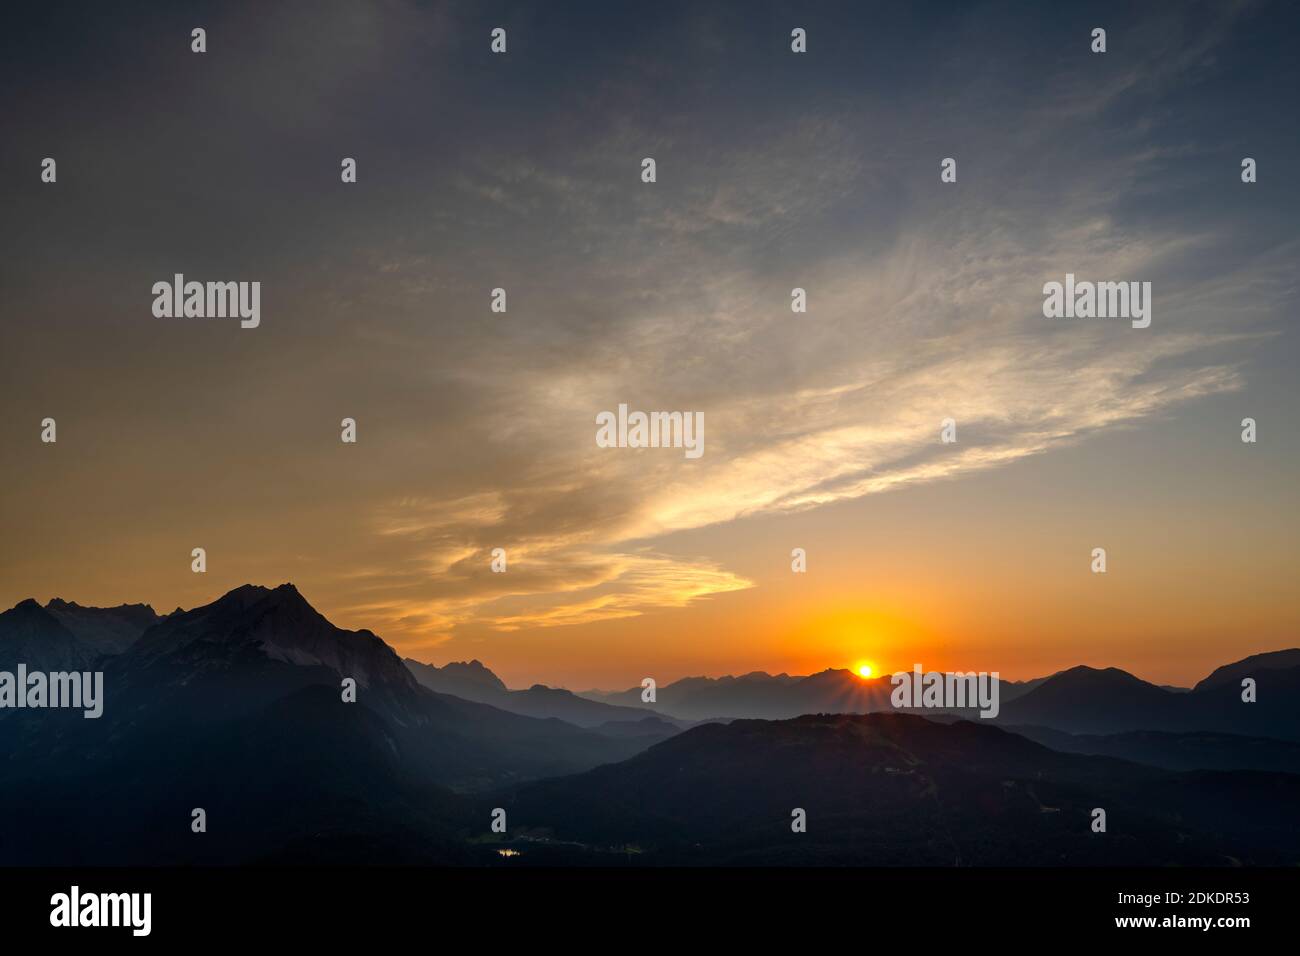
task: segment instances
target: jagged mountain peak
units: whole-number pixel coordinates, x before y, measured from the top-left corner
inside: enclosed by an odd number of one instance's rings
[[[338,628],[316,610],[294,585],[286,583],[273,588],[249,584],[237,587],[208,604],[168,616],[149,629],[128,652],[134,659],[155,662],[164,660],[197,669],[242,659],[247,667],[251,656],[303,667],[325,667],[339,675],[355,678],[361,688],[382,684],[405,694],[417,687],[395,652],[381,639],[368,630],[351,631]]]
[[[407,658],[406,663],[420,681],[430,689],[475,700],[494,700],[497,696],[508,692],[507,685],[492,671],[479,660],[449,662],[441,667]]]
[[[21,601],[12,608],[0,613],[0,669],[7,669],[21,662],[34,669],[52,670],[85,667],[98,653],[78,641],[77,637],[52,614],[31,598]]]

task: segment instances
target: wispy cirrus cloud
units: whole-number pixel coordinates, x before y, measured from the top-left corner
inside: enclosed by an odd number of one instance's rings
[[[108,368],[114,378],[70,410],[84,435],[136,428],[135,440],[98,449],[130,528],[100,516],[35,513],[42,490],[16,483],[3,528],[58,569],[67,559],[54,543],[85,534],[138,554],[137,527],[162,554],[178,550],[174,531],[215,515],[202,530],[239,570],[317,580],[330,614],[416,649],[470,627],[506,632],[576,626],[699,604],[763,586],[710,554],[710,536],[680,534],[1001,468],[1108,432],[1161,420],[1250,382],[1259,339],[1277,333],[1295,296],[1293,218],[1279,223],[1237,199],[1222,109],[1202,96],[1224,40],[1255,5],[1146,7],[1113,29],[1114,53],[1095,58],[1054,8],[994,17],[997,5],[931,19],[904,7],[866,17],[828,12],[807,58],[792,58],[766,22],[720,9],[650,19],[598,4],[566,17],[512,16],[512,53],[490,61],[480,17],[454,7],[392,2],[362,10],[294,6],[266,18],[239,7],[211,20],[211,58],[191,57],[172,25],[149,16],[93,40],[165,51],[95,85],[64,70],[20,103],[15,169],[56,143],[73,160],[57,194],[88,187],[96,199],[54,205],[10,183],[6,200],[38,230],[6,250],[7,303],[20,315],[0,356],[22,422],[39,419]],[[147,322],[139,291],[182,263],[263,280],[268,318],[254,340]],[[1153,326],[1043,319],[1041,284],[1064,275],[1154,283]],[[595,447],[595,414],[618,406],[704,412],[706,455]],[[78,286],[47,262],[54,246],[102,271]],[[360,421],[361,443],[340,457],[333,424],[346,414]],[[359,158],[356,188],[337,183],[340,156]],[[508,288],[509,313],[488,313],[487,295]],[[939,160],[958,159],[958,183],[939,183]],[[659,182],[639,182],[642,157],[658,158]],[[807,289],[809,313],[790,313],[790,289]],[[939,442],[941,420],[957,421],[958,443]],[[491,573],[490,553],[505,548],[510,571]],[[1274,134],[1255,122],[1251,150]],[[160,63],[177,84],[158,88]],[[85,230],[88,209],[106,232]]]
[[[957,214],[921,202],[884,244],[874,236],[857,248],[838,245],[808,257],[803,275],[763,276],[749,261],[789,214],[781,203],[755,202],[723,217],[694,216],[692,230],[648,213],[644,227],[667,236],[662,252],[640,259],[634,288],[595,284],[611,319],[600,326],[599,362],[580,355],[536,370],[479,367],[509,399],[474,424],[486,442],[500,444],[502,482],[491,492],[431,507],[399,501],[375,516],[377,534],[405,528],[412,540],[436,540],[445,557],[439,583],[411,581],[410,600],[430,610],[423,623],[434,631],[472,622],[504,630],[591,623],[684,604],[752,584],[700,558],[638,557],[628,550],[679,532],[761,515],[807,509],[921,482],[959,478],[1174,411],[1189,401],[1242,387],[1239,347],[1262,329],[1282,290],[1273,265],[1257,264],[1230,279],[1233,285],[1254,280],[1275,294],[1254,299],[1254,314],[1227,332],[1209,293],[1224,276],[1162,286],[1159,275],[1214,256],[1217,237],[1132,229],[1113,217],[1098,182],[1142,158],[1119,154],[1060,194],[1061,222],[1022,231],[1006,227],[1018,214],[1003,205],[960,199]],[[1041,316],[1042,283],[1068,271],[1094,277],[1155,277],[1157,317],[1150,330],[1134,330],[1125,322],[1052,321]],[[593,441],[596,412],[630,400],[636,407],[704,410],[708,451],[698,462],[652,450],[598,450]],[[490,546],[505,546],[513,558],[506,576],[486,572]],[[810,313],[790,314],[788,289],[795,283],[810,288]],[[958,422],[959,443],[944,446],[938,435],[946,417]],[[503,614],[498,605],[509,598],[526,606]],[[1026,218],[1041,197],[1024,197]]]

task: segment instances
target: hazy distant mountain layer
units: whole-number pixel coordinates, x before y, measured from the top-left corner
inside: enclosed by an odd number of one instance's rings
[[[717,678],[697,677],[686,678],[657,687],[655,703],[643,703],[641,687],[615,692],[588,691],[583,695],[594,700],[674,715],[680,719],[694,721],[720,719],[749,718],[778,720],[814,713],[864,713],[894,711],[890,698],[892,687],[887,676],[867,680],[846,669],[829,669],[810,676],[771,675],[761,672]],[[1041,683],[1042,679],[1024,683],[1005,681],[1001,683],[1002,701],[1011,700]]]
[[[511,690],[494,674],[478,661],[449,663],[441,668],[407,658],[404,662],[418,682],[435,691],[488,704],[514,713],[541,718],[556,718],[583,727],[595,727],[613,721],[641,721],[652,714],[642,709],[615,705],[591,700],[568,691],[537,684],[525,690]],[[672,718],[661,713],[659,726],[672,731]]]
[[[1227,734],[1199,732],[1175,733],[1152,731],[1138,731],[1109,735],[1074,735],[1042,727],[1013,726],[1005,728],[1057,751],[1110,756],[1158,767],[1180,770],[1264,770],[1300,774],[1300,742]]]
[[[1288,650],[1255,656],[1220,668],[1190,691],[1152,685],[1120,670],[1077,667],[1048,677],[1021,683],[1001,682],[999,724],[1039,726],[1077,734],[1109,734],[1140,731],[1223,733],[1300,740],[1300,650]],[[690,678],[659,687],[655,704],[641,704],[639,688],[605,695],[589,692],[599,700],[670,712],[684,719],[721,718],[785,719],[806,714],[896,712],[890,700],[892,686],[888,676],[866,680],[846,670],[829,670],[806,677],[758,673],[717,679]],[[1256,681],[1257,699],[1252,704],[1242,700],[1241,678],[1251,677]]]

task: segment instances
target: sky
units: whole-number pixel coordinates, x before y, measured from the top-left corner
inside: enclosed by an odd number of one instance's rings
[[[1123,667],[1152,682],[1190,684],[1224,662],[1299,644],[1297,599],[1296,175],[1296,12],[1281,3],[1019,4],[384,4],[211,4],[194,12],[132,4],[84,10],[54,3],[18,17],[1,42],[0,231],[0,605],[57,596],[90,605],[198,606],[241,584],[293,584],[338,626],[372,629],[405,655],[434,663],[479,658],[513,686],[631,687],[642,679],[851,666],[987,669],[1022,680],[1078,664]],[[1152,324],[1043,317],[1043,284],[1065,277],[1152,283]],[[261,323],[154,317],[151,287],[173,277],[261,283]],[[596,415],[618,408],[703,412],[706,452],[597,447]],[[507,29],[507,53],[490,52],[490,30]],[[40,182],[42,158],[57,159],[57,183]],[[357,159],[357,183],[340,182],[342,158]],[[806,29],[808,53],[790,52],[792,28]],[[339,441],[342,418],[357,420],[356,444]],[[207,53],[190,52],[193,27],[207,30]],[[1240,182],[1245,156],[1257,159],[1258,182]],[[791,312],[793,287],[807,289],[807,313]],[[1258,441],[1241,442],[1242,418],[1257,419]],[[57,443],[40,442],[43,418],[57,420]],[[957,182],[939,181],[945,157],[957,159]],[[192,548],[207,550],[207,572],[191,572]],[[1089,51],[1096,26],[1107,29],[1107,52]],[[807,572],[791,571],[791,549],[806,549]],[[1095,547],[1107,549],[1107,573],[1091,572]],[[496,287],[507,289],[507,312],[489,309]],[[956,421],[957,442],[939,440],[944,418]],[[506,573],[491,571],[492,549],[506,550]],[[656,159],[656,182],[641,181],[643,158]]]

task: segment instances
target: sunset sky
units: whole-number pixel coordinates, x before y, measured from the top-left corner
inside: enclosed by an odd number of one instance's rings
[[[305,4],[215,4],[201,23],[158,6],[28,14],[3,39],[0,229],[0,605],[57,596],[89,605],[148,602],[161,612],[208,602],[235,585],[292,583],[338,626],[372,629],[404,654],[435,663],[479,657],[513,686],[630,687],[642,679],[851,666],[989,669],[1020,680],[1081,663],[1122,667],[1157,683],[1192,683],[1226,661],[1298,644],[1297,209],[1294,13],[1279,4],[1115,4],[1109,14],[1035,5],[738,4],[703,14],[696,4]],[[1153,283],[1153,324],[1043,318],[1042,285],[1065,276]],[[262,282],[261,327],[241,330],[237,320],[154,318],[150,287],[172,277]],[[595,415],[618,408],[703,411],[706,453],[597,448]],[[1108,28],[1108,53],[1088,52],[1092,27]],[[1108,549],[1108,574],[1089,572],[1093,547]],[[794,26],[808,29],[808,54],[789,52]],[[208,53],[190,53],[192,27],[208,29]],[[357,158],[358,183],[340,183],[341,158]],[[508,53],[488,51],[494,26],[508,29]],[[958,182],[939,183],[942,158],[957,158]],[[1240,182],[1243,156],[1258,160],[1259,182]],[[493,287],[508,290],[508,313],[488,310]],[[357,419],[358,443],[340,442],[341,418]],[[791,314],[794,286],[808,289],[808,313]],[[207,549],[208,573],[191,573],[191,548]],[[45,156],[58,160],[58,183],[39,182]],[[641,183],[641,158],[656,158],[658,182]],[[40,443],[44,417],[57,419],[58,443]],[[1258,443],[1239,440],[1245,416],[1258,420]],[[794,547],[807,549],[808,573],[790,572]],[[506,548],[509,571],[490,572],[494,547]],[[945,417],[957,420],[957,443],[939,442]]]

